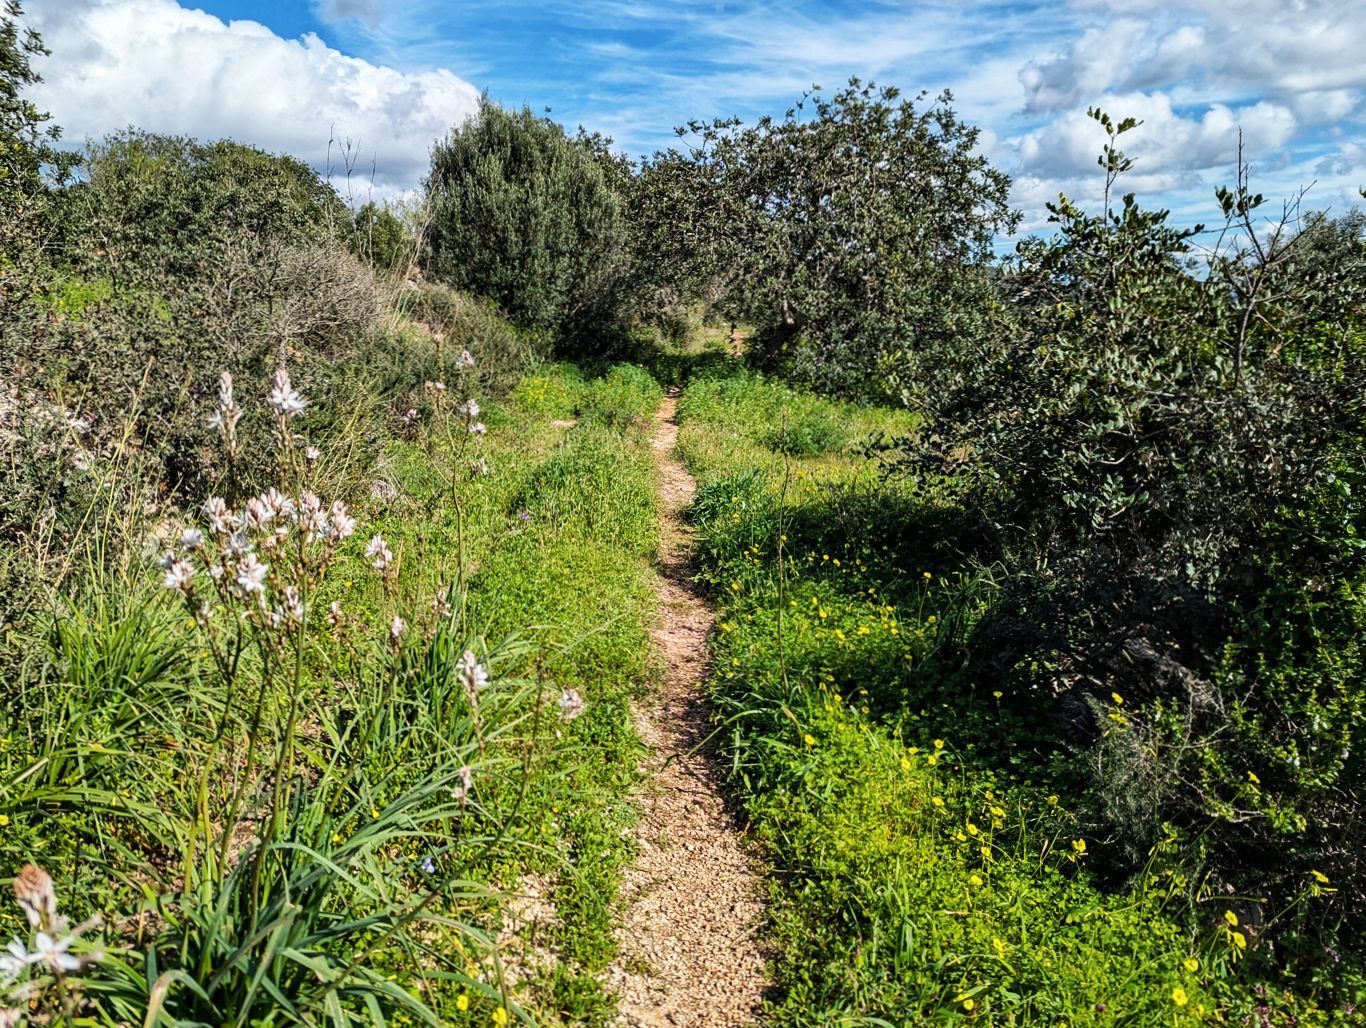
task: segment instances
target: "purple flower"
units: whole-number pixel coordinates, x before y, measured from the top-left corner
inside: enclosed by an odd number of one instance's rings
[[[435,872],[435,866],[430,856],[426,856],[422,861],[420,867],[425,874],[430,875]]]

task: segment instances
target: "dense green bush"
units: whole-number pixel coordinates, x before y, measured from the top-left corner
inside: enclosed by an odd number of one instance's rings
[[[1360,649],[1366,562],[1366,512],[1358,489],[1366,416],[1359,384],[1366,375],[1366,247],[1359,218],[1306,220],[1302,231],[1275,229],[1264,239],[1250,217],[1260,200],[1241,184],[1219,196],[1243,248],[1218,254],[1202,274],[1189,261],[1189,236],[1126,195],[1116,209],[1089,216],[1065,200],[1054,206],[1055,235],[1025,242],[1002,281],[995,340],[933,352],[914,364],[918,400],[933,430],[910,448],[905,468],[928,484],[947,475],[960,508],[958,536],[969,559],[1003,561],[1001,597],[974,631],[975,673],[998,682],[1023,710],[1048,695],[1054,723],[1037,727],[1061,743],[1090,748],[1095,829],[1116,839],[1139,867],[1170,825],[1192,843],[1186,855],[1231,887],[1266,897],[1272,911],[1296,895],[1313,871],[1344,885],[1319,916],[1359,924],[1362,827],[1352,810],[1365,784],[1359,754],[1366,732],[1366,668]],[[1111,132],[1108,186],[1128,164],[1113,142],[1122,131],[1097,114]]]
[[[427,187],[431,216],[425,271],[436,279],[495,301],[518,326],[561,336],[583,332],[614,317],[625,264],[626,222],[614,167],[604,160],[601,143],[590,137],[570,138],[555,122],[534,116],[529,109],[509,111],[486,99],[481,104],[478,117],[457,128],[435,147]]]
[[[318,244],[341,236],[352,220],[338,194],[307,165],[293,157],[268,154],[254,147],[228,140],[208,142],[129,129],[91,145],[85,157],[86,178],[55,195],[50,224],[69,261],[95,270],[121,284],[163,274],[184,278],[206,276],[229,248],[257,249],[284,244]]]

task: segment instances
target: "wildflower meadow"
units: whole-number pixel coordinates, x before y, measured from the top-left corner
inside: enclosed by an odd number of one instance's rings
[[[1366,1024],[1366,219],[1359,207],[1311,209],[1304,191],[1270,211],[1240,136],[1205,229],[1129,192],[1141,119],[1092,107],[1074,120],[1098,142],[1098,174],[1026,218],[993,153],[1005,137],[967,123],[949,92],[909,94],[859,78],[802,94],[784,114],[689,121],[650,157],[471,89],[469,116],[442,129],[422,182],[365,192],[351,142],[332,140],[325,166],[238,140],[204,140],[130,128],[73,146],[33,99],[50,52],[18,0],[0,11],[0,1027],[690,1025],[1334,1028]],[[279,51],[377,72],[312,35]],[[368,25],[386,5],[313,4],[312,15]],[[451,75],[424,73],[423,88],[463,98]],[[387,98],[386,120],[421,92]]]

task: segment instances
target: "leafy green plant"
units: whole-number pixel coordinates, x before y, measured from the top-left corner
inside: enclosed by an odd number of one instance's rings
[[[528,110],[508,111],[484,97],[478,114],[435,147],[427,188],[431,214],[425,270],[436,279],[493,300],[519,327],[559,335],[583,331],[614,315],[615,293],[622,270],[626,226],[616,184],[590,142],[570,138],[559,125]]]

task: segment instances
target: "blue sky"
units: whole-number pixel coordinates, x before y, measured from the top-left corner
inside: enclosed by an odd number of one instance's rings
[[[1366,173],[1366,0],[1062,0],[1052,3],[1001,0],[820,2],[813,0],[553,0],[537,3],[442,0],[29,0],[25,7],[55,53],[42,69],[47,81],[39,98],[76,140],[132,123],[155,130],[232,136],[276,150],[289,150],[338,175],[335,139],[351,138],[358,156],[348,187],[392,197],[419,184],[432,140],[468,114],[482,90],[502,103],[549,107],[557,120],[605,132],[634,156],[671,144],[673,126],[693,117],[779,114],[815,82],[834,90],[853,74],[914,91],[952,89],[960,114],[983,129],[982,149],[1015,179],[1014,198],[1031,228],[1043,225],[1043,203],[1061,193],[1090,202],[1101,189],[1095,158],[1103,139],[1084,113],[1090,104],[1145,119],[1128,147],[1139,163],[1127,186],[1187,222],[1211,219],[1213,187],[1231,177],[1240,129],[1259,191],[1282,198],[1313,182],[1308,205],[1341,209],[1355,201]]]

